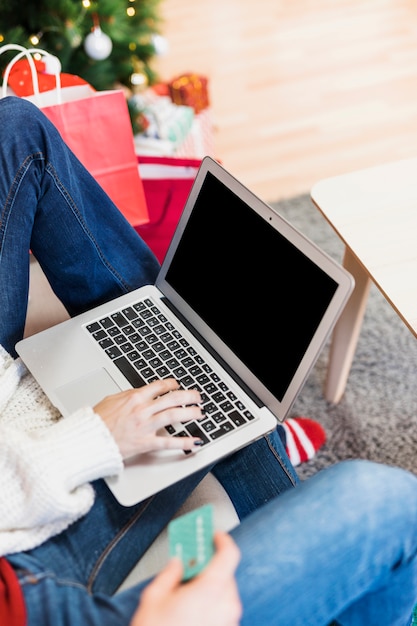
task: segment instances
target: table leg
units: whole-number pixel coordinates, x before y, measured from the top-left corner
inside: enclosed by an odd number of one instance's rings
[[[335,327],[333,332],[329,358],[327,377],[325,391],[325,397],[329,402],[338,403],[343,395],[354,355],[364,315],[371,282],[368,274],[350,250],[346,247],[343,263],[344,267],[352,274],[355,280],[355,287],[350,298]]]

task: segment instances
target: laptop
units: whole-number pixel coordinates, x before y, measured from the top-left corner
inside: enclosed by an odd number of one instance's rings
[[[121,475],[105,479],[120,504],[130,506],[243,447],[273,430],[288,414],[325,343],[353,288],[353,280],[349,273],[269,206],[257,197],[212,158],[205,157],[200,167],[155,284],[143,287],[19,342],[16,347],[19,354],[55,406],[66,416],[85,404],[94,405],[106,395],[146,384],[157,378],[174,376],[183,387],[198,387],[202,394],[206,417],[204,421],[179,425],[165,436],[199,435],[205,444],[187,455],[182,451],[162,451],[140,455],[126,461]]]

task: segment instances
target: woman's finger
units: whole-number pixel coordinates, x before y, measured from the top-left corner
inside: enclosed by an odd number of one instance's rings
[[[166,426],[187,422],[191,420],[201,420],[203,416],[201,407],[195,405],[193,406],[185,406],[168,408],[151,415],[147,418],[146,426],[156,431]]]

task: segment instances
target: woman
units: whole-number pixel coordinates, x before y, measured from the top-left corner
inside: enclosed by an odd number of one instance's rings
[[[131,508],[120,507],[101,479],[121,470],[123,460],[134,454],[166,447],[192,449],[198,439],[158,437],[159,426],[201,415],[199,392],[179,389],[174,379],[157,381],[145,387],[116,394],[63,420],[16,357],[14,347],[23,334],[28,292],[28,249],[32,250],[54,290],[72,316],[155,279],[158,268],[155,258],[67,147],[42,113],[30,103],[13,97],[0,100],[0,304],[2,313],[0,367],[0,554],[8,558],[1,560],[0,606],[11,623],[41,626],[72,624],[129,625],[140,626],[174,624],[262,624],[327,624],[336,617],[341,624],[406,624],[416,596],[416,564],[417,480],[406,472],[363,462],[344,463],[292,489],[298,482],[277,431],[215,465]],[[229,495],[242,522],[230,535],[216,534],[216,554],[204,573],[186,585],[180,584],[181,566],[175,560],[153,581],[116,594],[120,583],[209,469],[218,478]]]

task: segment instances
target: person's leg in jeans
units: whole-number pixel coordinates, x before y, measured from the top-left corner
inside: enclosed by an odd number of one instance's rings
[[[158,269],[158,264],[153,255],[110,200],[66,146],[55,128],[34,105],[19,98],[5,98],[0,103],[0,150],[0,304],[3,320],[0,333],[0,343],[11,352],[23,333],[28,292],[29,248],[34,252],[55,292],[72,315],[145,284],[154,282]],[[239,482],[255,481],[256,487],[272,482],[259,480],[253,468],[258,464],[264,467],[261,471],[275,483],[270,498],[296,482],[296,475],[286,456],[281,440],[274,434],[256,444],[256,449],[246,450],[239,456],[244,470],[240,477],[234,466],[235,458],[229,459],[219,465],[216,474],[239,509],[241,500]],[[253,508],[249,502],[239,513],[240,518]],[[268,463],[263,466],[261,462],[264,453]],[[269,498],[262,492],[260,503]]]
[[[277,430],[271,433],[221,461],[212,468],[212,472],[227,492],[232,501],[240,520],[241,520],[261,506],[285,491],[295,486],[299,481],[296,472],[287,456],[284,446]]]
[[[232,534],[242,551],[242,561],[236,573],[244,609],[242,626],[275,626],[325,626],[335,619],[341,626],[409,626],[413,605],[417,602],[417,477],[402,470],[364,461],[348,461],[323,471],[249,516]]]
[[[15,342],[22,337],[25,321],[28,289],[29,247],[34,252],[55,292],[72,315],[147,283],[153,283],[158,270],[158,264],[153,255],[111,201],[66,146],[55,128],[34,105],[19,98],[4,98],[0,105],[0,145],[0,304],[3,322],[0,333],[0,344],[13,353]],[[254,507],[254,503],[242,504],[249,491],[248,486],[243,496],[240,484],[249,485],[249,481],[254,481],[260,504],[295,483],[296,476],[278,436],[274,433],[237,457],[242,465],[241,476],[235,467],[236,457],[219,464],[215,474],[228,492],[235,504],[241,518]],[[261,465],[266,481],[257,478],[256,465]],[[273,489],[266,494],[270,486],[273,482]],[[262,463],[264,453],[266,462]]]
[[[91,591],[110,595],[114,593],[134,566],[204,476],[211,469],[226,489],[240,519],[244,518],[261,506],[293,486],[298,481],[286,456],[279,436],[275,433],[239,451],[212,468],[207,468],[149,498],[135,506],[129,507],[120,506],[103,481],[95,481],[96,498],[92,510],[63,533],[51,539],[40,547],[13,558],[13,563],[21,569],[30,569],[29,564],[36,565],[37,571],[47,570],[85,587]]]
[[[7,98],[0,102],[0,118],[8,122],[0,125],[1,140],[0,163],[2,170],[0,185],[1,216],[0,221],[0,303],[5,319],[0,340],[11,352],[15,342],[22,337],[25,318],[28,283],[28,252],[31,248],[43,268],[53,288],[71,314],[75,314],[117,295],[154,280],[158,267],[154,257],[108,198],[65,145],[55,129],[37,108],[21,99]],[[245,449],[218,465],[217,475],[232,499],[241,518],[256,507],[295,483],[296,476],[287,458],[281,441],[276,433],[256,443],[254,450]],[[172,507],[165,507],[166,517],[149,517],[149,527],[143,531],[145,548],[185,498],[172,498]],[[112,532],[121,532],[127,522],[125,512],[113,507]],[[264,474],[269,480],[264,482],[261,472],[257,481],[257,464],[262,464]],[[123,576],[128,570],[130,560],[126,555]],[[109,563],[114,552],[109,548],[105,562]],[[123,542],[113,542],[112,547],[117,546],[121,553]],[[143,529],[145,516],[141,513],[138,518]],[[250,482],[243,493],[242,486],[250,476]],[[105,581],[106,590],[113,588],[111,582]],[[101,563],[100,572],[111,571]],[[140,556],[142,548],[138,546],[136,557]],[[129,557],[136,554],[128,549]],[[261,459],[266,452],[265,464]]]
[[[237,571],[237,579],[243,606],[242,626],[327,626],[335,619],[343,626],[409,626],[417,592],[417,477],[401,470],[362,461],[344,462],[324,471],[270,502],[248,517],[231,533],[240,547],[242,558]],[[110,597],[100,591],[90,593],[80,585],[72,584],[59,575],[35,571],[35,575],[20,573],[29,615],[28,626],[61,626],[81,620],[85,626],[128,626],[146,582]],[[204,610],[208,612],[212,599],[208,598]]]
[[[26,251],[30,248],[34,251],[55,291],[72,315],[147,282],[153,282],[158,266],[154,258],[107,197],[63,144],[51,125],[38,110],[22,100],[6,99],[0,103],[0,115],[6,114],[8,123],[0,125],[1,146],[6,146],[0,154],[0,165],[4,174],[0,179],[0,279],[1,283],[0,304],[6,315],[1,340],[12,351],[16,338],[22,337],[27,293],[28,259]],[[267,457],[271,457],[280,476],[284,475],[282,484],[276,486],[273,480],[268,482],[264,492],[255,489],[262,481],[250,483],[246,492],[239,488],[239,483],[246,485],[246,481],[232,470],[237,458],[246,469],[246,478],[253,476],[254,460],[261,466],[266,443],[265,439],[218,466],[217,475],[235,501],[241,518],[272,497],[271,490],[281,492],[296,481],[282,451],[278,440],[270,447],[273,436],[269,438]],[[342,623],[355,623],[355,610],[377,610],[370,601],[368,584],[372,577],[368,575],[362,588],[355,576],[351,587],[356,599],[352,607],[352,598],[344,602],[349,608],[342,612],[340,605],[334,606]],[[396,579],[402,580],[414,566],[411,550],[405,551],[403,538],[410,539],[399,528],[398,506],[386,524],[397,527],[397,542],[408,556],[410,563],[406,566],[397,551],[394,555],[397,559]],[[258,522],[250,517],[236,532],[245,555],[268,515],[263,511]],[[374,587],[375,606],[382,606],[392,587],[396,593],[404,586],[384,586],[382,573]],[[305,485],[282,498],[303,497],[303,507],[298,508],[305,522],[304,497]],[[330,503],[321,498],[326,520],[332,517]],[[356,564],[352,544],[345,570]],[[302,549],[301,537],[291,535],[287,540]],[[381,551],[378,567],[383,565],[392,552]],[[369,494],[357,504],[360,517],[362,504],[372,505]],[[334,529],[344,528],[339,519],[342,508],[334,506],[338,523]],[[344,571],[337,562],[341,589],[344,590]],[[384,577],[391,579],[393,564],[383,568]],[[396,605],[400,614],[404,606],[404,591]],[[410,518],[409,507],[404,507],[400,517]],[[238,536],[247,527],[252,528],[244,540]],[[393,537],[383,538],[387,547],[392,549]],[[26,107],[27,120],[23,123],[19,113]],[[252,605],[248,592],[242,587],[242,596]],[[388,494],[387,499],[392,513],[393,494]],[[265,547],[264,558],[276,554]],[[253,563],[256,559],[244,557],[241,568],[248,561]],[[112,607],[112,601],[107,598],[100,601]],[[281,572],[282,564],[279,560],[274,563]],[[298,516],[294,513],[291,517],[293,524]],[[264,538],[270,540],[271,536],[265,531]],[[21,309],[25,310],[21,316],[15,315]],[[280,515],[280,525],[287,518]],[[320,604],[328,606],[328,598]],[[284,562],[289,561],[284,550]],[[374,554],[368,549],[367,558]],[[348,524],[355,520],[346,517]],[[287,503],[290,513],[293,505]],[[311,532],[310,517],[307,525]],[[267,508],[274,509],[275,502]],[[287,605],[284,614],[291,609]],[[267,518],[268,527],[272,520]]]
[[[122,617],[132,614],[137,603],[138,591],[133,595],[127,595],[120,609],[118,603],[113,605],[111,597],[143,554],[210,468],[207,468],[135,506],[127,508],[119,505],[102,480],[95,483],[96,499],[92,510],[67,530],[34,550],[10,556],[10,560],[22,581],[30,616],[29,625],[38,623],[59,625],[66,614],[76,620],[81,612],[86,626],[98,623],[107,624],[125,623]],[[297,480],[278,435],[273,433],[224,460],[212,469],[226,489],[241,519],[295,484]]]
[[[53,125],[34,105],[19,98],[6,98],[0,101],[0,245],[0,309],[2,313],[2,323],[0,329],[0,344],[13,354],[16,342],[22,338],[26,315],[29,275],[29,249],[31,249],[42,267],[53,289],[71,316],[138,287],[155,281],[159,266],[154,256],[108,197],[67,147]],[[296,482],[297,478],[278,436],[274,434],[256,445],[256,452],[245,451],[239,457],[242,470],[240,480],[246,483],[250,480],[262,486],[258,502],[264,503],[266,485],[275,484],[269,496],[275,495]],[[216,475],[234,502],[241,518],[254,503],[242,504],[249,493],[248,487],[243,491],[233,488],[234,481],[239,481],[238,470],[228,460],[218,467]],[[266,452],[266,460],[261,467],[267,483],[255,473],[247,471],[256,455],[260,455],[259,463]]]
[[[0,100],[0,304],[2,314],[0,342],[13,355],[15,343],[22,337],[27,306],[30,248],[42,267],[53,289],[70,314],[73,315],[142,285],[154,282],[159,266],[154,256],[101,188],[66,146],[55,128],[34,105],[19,98],[10,97]]]

